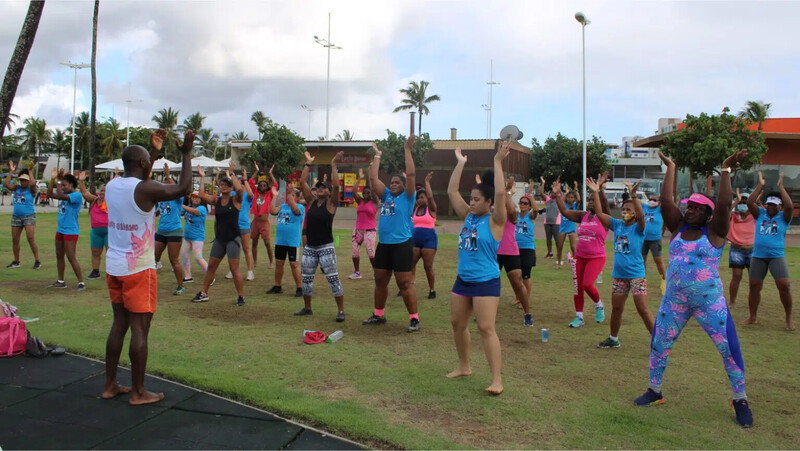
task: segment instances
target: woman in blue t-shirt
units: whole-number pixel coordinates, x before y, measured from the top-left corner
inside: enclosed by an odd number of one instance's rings
[[[12,194],[13,209],[11,222],[12,236],[12,244],[14,259],[6,268],[20,268],[20,241],[23,227],[26,233],[27,240],[35,259],[33,269],[38,269],[42,266],[39,257],[38,246],[35,240],[35,227],[36,223],[35,208],[35,200],[38,189],[35,182],[31,177],[28,170],[23,169],[17,177],[18,184],[11,183],[12,176],[16,167],[13,162],[8,162],[9,171],[3,184]]]
[[[184,283],[189,283],[193,282],[191,270],[191,256],[199,264],[205,274],[208,268],[208,264],[203,255],[203,250],[205,238],[206,221],[208,212],[207,208],[203,203],[198,191],[191,193],[191,206],[182,205],[185,221],[184,240],[181,250],[181,257],[184,274]]]
[[[168,256],[177,285],[173,295],[181,295],[185,294],[183,268],[180,255],[183,239],[183,226],[181,220],[182,207],[185,199],[181,198],[169,201],[162,201],[157,204],[157,210],[160,220],[154,238],[156,269],[160,269],[162,265],[160,260],[165,249],[167,250]],[[165,175],[164,184],[176,184],[175,180],[171,177],[168,165],[164,164],[164,171]]]
[[[647,283],[643,256],[641,251],[644,241],[645,221],[642,205],[636,193],[641,180],[634,185],[627,181],[624,182],[631,196],[622,203],[622,220],[614,218],[602,211],[596,212],[597,217],[603,225],[614,232],[614,261],[612,273],[613,280],[612,287],[612,309],[610,325],[610,336],[598,344],[598,348],[616,348],[620,346],[620,342],[618,338],[621,325],[623,309],[629,293],[633,289],[633,297],[636,308],[648,331],[652,334],[654,318],[648,307],[647,300]],[[586,187],[592,190],[595,204],[600,204],[599,185],[593,180],[588,178]]]
[[[469,356],[470,334],[468,328],[471,317],[475,315],[492,376],[492,384],[485,389],[488,394],[499,395],[503,390],[501,371],[501,347],[495,328],[495,322],[500,296],[500,271],[497,262],[497,253],[507,219],[505,181],[501,162],[509,153],[509,142],[502,141],[494,158],[494,172],[484,174],[481,182],[472,189],[468,204],[459,192],[459,184],[467,158],[458,147],[455,151],[457,164],[451,176],[448,188],[450,204],[457,215],[465,220],[459,239],[457,278],[452,290],[451,319],[460,367],[447,375],[448,379],[472,375]]]
[[[574,259],[576,240],[576,224],[562,215],[561,222],[559,226],[559,235],[556,243],[557,247],[557,255],[556,268],[560,268],[563,264],[562,256],[564,243],[568,237],[571,253]],[[580,201],[580,196],[578,190],[577,182],[575,182],[575,189],[570,192],[568,183],[566,186],[566,192],[565,201],[567,210],[578,210]]]
[[[523,309],[529,310],[532,290],[531,269],[536,266],[536,260],[534,236],[535,236],[535,219],[537,218],[539,207],[533,195],[534,183],[530,183],[529,193],[523,195],[519,202],[519,211],[515,229],[516,240],[519,248],[522,276],[522,280],[526,290],[526,299],[516,299],[511,305],[522,304]]]
[[[64,277],[65,265],[65,257],[68,259],[78,281],[77,290],[82,291],[86,289],[83,279],[80,265],[76,256],[76,249],[79,236],[79,228],[78,217],[83,201],[82,195],[75,190],[78,185],[77,178],[63,169],[59,170],[53,169],[51,173],[51,178],[48,188],[48,198],[60,200],[59,204],[58,223],[55,239],[58,279],[47,288],[67,288]]]
[[[756,218],[755,237],[749,271],[749,283],[750,287],[749,298],[749,317],[743,324],[757,324],[757,312],[761,297],[761,292],[768,269],[775,281],[778,292],[785,311],[786,330],[794,330],[792,315],[792,301],[788,268],[785,256],[785,235],[793,215],[793,204],[791,198],[783,185],[783,173],[780,174],[777,186],[780,192],[774,192],[767,195],[765,204],[766,208],[757,206],[756,202],[760,195],[765,184],[762,173],[759,171],[759,184],[749,197],[747,203],[748,209],[753,217]]]
[[[272,186],[272,198],[270,206],[270,214],[277,216],[274,253],[275,259],[275,284],[266,294],[282,294],[282,281],[285,263],[288,258],[295,285],[295,297],[302,297],[302,277],[300,263],[297,257],[298,251],[302,243],[302,227],[305,215],[305,206],[296,202],[301,193],[288,182],[286,186],[285,201],[282,205],[278,203],[279,191],[277,187]]]

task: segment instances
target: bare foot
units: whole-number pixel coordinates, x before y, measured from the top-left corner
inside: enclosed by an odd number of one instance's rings
[[[455,378],[459,377],[470,376],[472,373],[471,369],[462,369],[460,368],[446,375],[447,378]]]
[[[757,320],[754,318],[750,317],[741,324],[746,325],[753,325],[758,324]]]
[[[493,384],[486,388],[485,390],[488,394],[496,396],[501,394],[503,392],[503,388],[502,383],[493,383]]]
[[[164,393],[153,393],[146,390],[141,394],[132,393],[130,401],[129,400],[130,405],[139,405],[150,404],[159,402],[164,399],[165,396]]]
[[[736,302],[729,302],[728,304],[728,308],[730,309],[734,309],[736,304],[734,303]]]
[[[275,263],[273,262],[272,261],[269,265],[269,269],[275,269]]]
[[[521,303],[521,301],[519,299],[515,299],[511,304],[513,306],[522,304]]]
[[[789,331],[794,331],[795,329],[794,323],[793,322],[793,318],[792,320],[791,318],[786,321],[786,330]]]
[[[105,389],[101,396],[102,399],[111,399],[121,394],[129,393],[131,391],[130,387],[120,385],[116,383],[111,387]]]

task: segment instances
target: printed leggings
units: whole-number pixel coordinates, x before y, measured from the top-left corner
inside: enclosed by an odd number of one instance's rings
[[[595,284],[596,279],[602,271],[606,260],[606,256],[589,258],[576,257],[574,265],[575,274],[573,274],[575,291],[574,294],[574,301],[575,311],[579,313],[583,312],[585,299],[584,292],[596,303],[600,301],[600,296]]]
[[[655,319],[655,325],[651,342],[650,365],[650,388],[656,391],[660,391],[670,351],[690,317],[694,317],[713,341],[720,354],[732,388],[734,400],[746,399],[744,364],[733,320],[727,307],[722,291],[722,287],[720,283],[717,288],[712,288],[705,292],[690,289],[678,290],[667,290]]]
[[[184,240],[181,249],[181,257],[185,278],[191,278],[191,265],[190,254],[201,267],[204,273],[207,271],[208,265],[207,261],[203,258],[203,251],[204,241],[194,241]]]
[[[302,291],[304,296],[308,296],[312,295],[317,266],[321,266],[322,270],[325,275],[334,296],[343,296],[343,288],[338,274],[337,259],[334,243],[330,243],[319,246],[313,246],[305,245],[303,252],[303,256],[301,265],[302,273]]]

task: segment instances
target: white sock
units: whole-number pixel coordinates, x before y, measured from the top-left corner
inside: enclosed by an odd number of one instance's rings
[[[576,312],[576,317],[578,317],[582,319],[583,319],[583,312]]]
[[[614,337],[616,336],[609,335],[609,339],[610,338],[615,341],[618,341],[618,337]]]
[[[604,303],[603,305],[602,301],[597,301],[599,302],[595,303],[595,306],[597,309],[604,308]]]
[[[65,283],[65,281],[63,280],[57,280],[58,283]]]

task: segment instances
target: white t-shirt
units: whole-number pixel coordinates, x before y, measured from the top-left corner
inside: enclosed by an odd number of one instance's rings
[[[136,186],[143,181],[134,177],[119,177],[110,181],[106,186],[105,198],[108,211],[108,250],[106,256],[106,273],[113,276],[124,276],[134,274],[155,267],[154,248],[154,218],[155,208],[148,212],[142,211],[135,202],[134,194]]]

